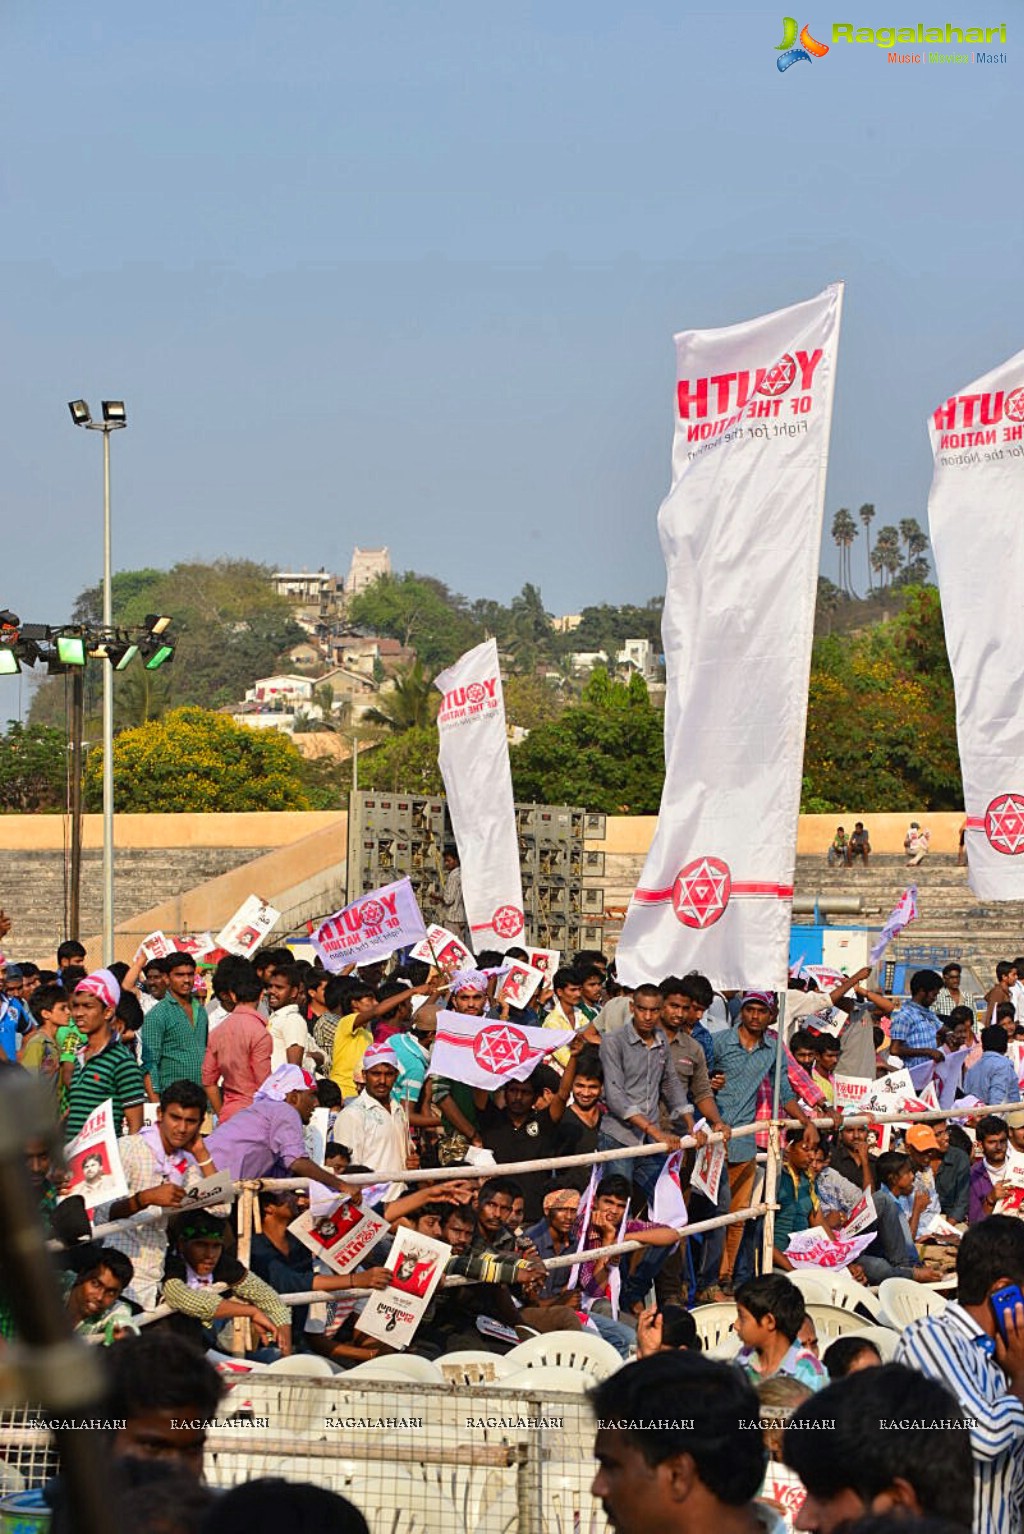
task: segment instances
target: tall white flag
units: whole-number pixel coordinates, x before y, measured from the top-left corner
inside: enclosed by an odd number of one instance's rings
[[[809,670],[843,285],[836,283],[813,299],[723,330],[685,332],[677,336],[677,402],[672,487],[659,512],[659,531],[668,574],[663,633],[666,661],[666,775],[656,833],[628,912],[617,954],[618,977],[629,986],[698,967],[720,986],[785,986]]]
[[[434,680],[443,697],[438,717],[440,743],[439,760],[462,871],[462,891],[474,949],[494,948],[501,951],[522,940],[525,925],[519,852],[502,687],[496,641],[491,639],[475,647]]]
[[[1024,899],[1024,630],[1011,606],[1005,609],[998,592],[1008,576],[1014,582],[1024,557],[1024,357],[1024,350],[938,406],[928,424],[934,460],[929,517],[948,650],[955,684],[958,738],[966,813],[969,883],[976,896],[994,900]]]

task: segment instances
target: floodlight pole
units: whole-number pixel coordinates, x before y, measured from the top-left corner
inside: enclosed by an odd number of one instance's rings
[[[103,856],[103,963],[108,966],[114,959],[114,805],[113,734],[113,695],[114,669],[108,658],[103,667],[102,726],[103,760],[102,770]],[[104,496],[103,549],[103,624],[108,633],[113,626],[110,473],[110,423],[105,423],[103,429],[103,474]]]
[[[80,912],[82,833],[82,746],[84,730],[84,685],[85,667],[75,667],[72,672],[72,710],[69,761],[71,800],[71,853],[67,936],[74,941],[80,941]]]

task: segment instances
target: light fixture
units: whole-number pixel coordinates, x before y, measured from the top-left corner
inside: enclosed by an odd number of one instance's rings
[[[103,418],[106,423],[116,425],[126,425],[126,409],[123,401],[102,401],[101,405]]]
[[[154,635],[158,635],[164,633],[171,623],[173,621],[171,617],[154,614],[148,614],[144,620],[144,627],[146,631]]]
[[[91,413],[87,402],[83,400],[70,401],[68,407],[74,423],[79,426],[88,426],[91,422]]]
[[[5,646],[0,646],[0,675],[13,675],[19,673],[21,669],[19,660],[13,650]]]
[[[174,656],[175,650],[173,645],[164,643],[157,646],[145,661],[145,669],[153,671],[170,662]]]
[[[119,657],[115,653],[111,653],[109,657],[115,670],[119,672],[125,670],[139,653],[139,646],[134,643],[128,643]]]
[[[15,637],[20,628],[20,620],[19,616],[9,609],[0,610],[0,630],[15,631]]]
[[[73,667],[84,666],[86,662],[86,642],[84,636],[80,634],[57,634],[56,639],[56,656],[59,664]]]

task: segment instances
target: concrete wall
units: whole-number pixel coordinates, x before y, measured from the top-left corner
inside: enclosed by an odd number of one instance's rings
[[[255,892],[283,910],[282,927],[293,926],[340,904],[344,891],[347,820],[345,812],[260,812],[230,815],[118,815],[115,820],[117,957],[130,958],[139,937],[159,927],[171,933],[220,927],[249,894]],[[0,905],[16,922],[6,948],[14,955],[49,963],[63,930],[65,848],[70,826],[64,816],[0,816]],[[798,854],[823,858],[838,823],[850,831],[856,818],[865,819],[876,854],[899,854],[908,822],[914,818],[931,829],[933,853],[955,853],[962,814],[919,814],[802,816],[799,823]],[[605,841],[592,844],[605,850],[604,901],[609,914],[623,910],[636,883],[656,825],[656,817],[608,817]],[[90,934],[90,958],[98,952],[100,816],[88,815],[83,827],[83,934]]]

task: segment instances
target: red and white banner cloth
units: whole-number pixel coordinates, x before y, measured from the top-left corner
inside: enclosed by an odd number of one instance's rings
[[[459,1081],[480,1089],[496,1090],[511,1080],[524,1081],[545,1056],[569,1044],[575,1036],[573,1030],[532,1027],[441,1010],[437,1016],[437,1031],[427,1073]]]
[[[719,986],[786,986],[806,704],[842,295],[838,283],[807,302],[726,329],[683,333],[676,337],[678,382],[672,487],[659,512],[659,531],[668,574],[663,633],[667,673],[665,729],[666,775],[656,833],[629,910],[616,958],[619,979],[629,987],[697,967]]]
[[[1023,350],[991,372],[962,388],[935,410],[928,425],[935,465],[929,501],[929,520],[947,644],[955,687],[958,741],[964,788],[969,885],[983,899],[1007,900],[1024,898],[1024,629],[1014,613],[1006,613],[993,591],[993,580],[1021,568],[1024,555],[1024,357]]]
[[[443,695],[438,717],[439,761],[461,865],[463,898],[474,949],[504,949],[523,940],[525,923],[520,864],[504,704],[496,641],[492,638],[475,647],[437,677],[434,684]]]
[[[917,886],[913,885],[905,890],[896,905],[890,913],[876,941],[870,951],[870,959],[872,964],[876,963],[892,940],[917,918]]]

